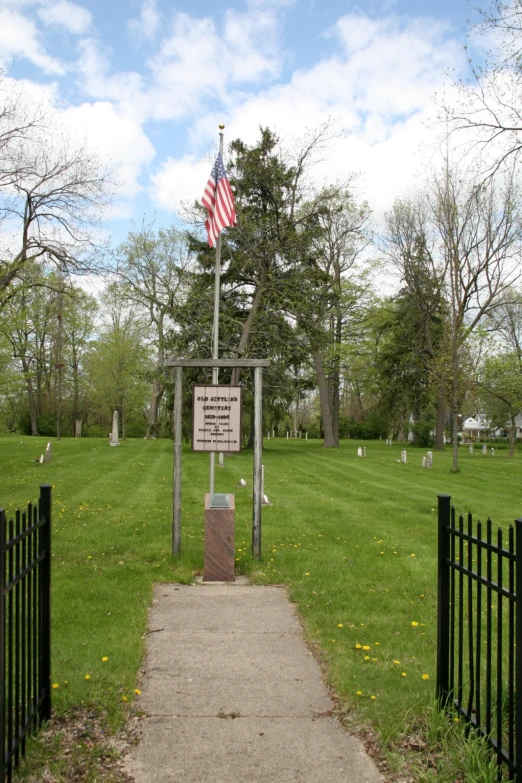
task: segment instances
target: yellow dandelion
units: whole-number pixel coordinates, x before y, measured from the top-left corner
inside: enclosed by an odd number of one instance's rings
[[[407,676],[406,672],[402,672],[401,675],[402,677],[406,677]]]
[[[58,689],[60,687],[58,683],[53,683],[52,686],[53,689]]]
[[[122,701],[126,702],[127,700],[127,698],[124,694],[122,697]]]
[[[90,675],[88,674],[86,674],[84,679],[88,681],[89,679],[90,681]]]
[[[339,625],[338,623],[338,628],[343,628],[343,624],[341,622]]]
[[[400,661],[398,660],[394,660],[393,663],[397,665],[401,664],[400,663]]]
[[[371,700],[376,700],[377,697],[375,695],[371,695]]]
[[[413,622],[411,623],[412,627],[416,627],[420,624],[419,623],[415,621],[411,621]]]
[[[370,657],[368,656],[364,656],[364,660],[366,661],[370,660]]]
[[[137,688],[133,690],[136,695],[141,695],[141,690]]]
[[[104,662],[108,661],[108,657],[107,656],[103,656],[101,659],[103,663]]]
[[[366,651],[370,650],[370,647],[368,645],[364,645],[362,649]]]
[[[356,695],[361,696],[362,694],[362,690],[361,692],[360,690],[356,692]]]
[[[431,678],[430,677],[429,674],[425,673],[421,675],[423,680],[427,680]]]
[[[361,644],[357,643],[356,645],[355,643],[355,649],[361,649]]]

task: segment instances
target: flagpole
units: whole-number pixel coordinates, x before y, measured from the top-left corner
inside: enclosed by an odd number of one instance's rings
[[[219,325],[220,278],[221,239],[221,233],[217,237],[215,261],[215,280],[214,303],[213,337],[212,342],[212,359],[218,359]],[[210,452],[210,485],[209,490],[210,494],[214,494],[215,460],[215,452]],[[218,367],[213,367],[212,372],[212,385],[218,385]],[[223,156],[223,133],[224,125],[220,123],[220,152],[222,158]]]

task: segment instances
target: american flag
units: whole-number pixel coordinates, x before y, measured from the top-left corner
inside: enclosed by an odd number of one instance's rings
[[[219,153],[214,164],[201,201],[203,205],[208,211],[208,216],[206,224],[209,245],[212,247],[216,244],[218,236],[226,226],[237,226],[234,198],[225,170],[221,154]]]

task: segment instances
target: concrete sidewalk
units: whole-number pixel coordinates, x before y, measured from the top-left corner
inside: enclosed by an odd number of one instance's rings
[[[301,628],[283,589],[263,586],[208,584],[191,586],[157,585],[150,617],[146,669],[136,707],[148,715],[141,721],[142,738],[125,759],[125,771],[139,783],[334,783],[383,783],[383,779],[358,739],[349,735],[329,713],[333,706],[323,683],[318,665],[302,639]]]

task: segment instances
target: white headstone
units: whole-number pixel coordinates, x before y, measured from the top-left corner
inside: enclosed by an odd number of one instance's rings
[[[267,495],[263,494],[262,497],[262,505],[271,505],[269,499]]]
[[[272,438],[275,438],[275,429],[273,429],[272,432]]]
[[[299,433],[299,439],[301,439],[302,432],[300,430]]]
[[[482,446],[482,452],[483,454],[487,454],[487,445],[485,442]]]
[[[48,442],[45,453],[44,458],[44,462],[50,462],[52,458],[52,453],[51,442]]]
[[[431,469],[433,464],[433,454],[430,450],[428,453],[427,451],[427,465],[428,469]]]
[[[362,457],[363,456],[362,449],[361,447],[358,447],[357,454],[358,457]]]
[[[287,430],[286,435],[286,439],[289,439],[289,433]]]
[[[425,455],[423,458],[422,456],[422,468],[427,468],[428,463],[427,458]]]
[[[242,478],[241,478],[238,484],[238,486],[242,487],[246,487],[247,485],[246,481]]]
[[[44,463],[44,455],[42,454],[39,461],[41,465],[42,464]]]
[[[268,431],[267,436],[268,440],[270,440],[270,431]]]
[[[308,432],[306,432],[305,435],[305,440],[309,439],[308,438]]]
[[[224,468],[224,454],[223,452],[219,452],[219,459],[218,464],[220,468]]]
[[[118,429],[118,412],[116,409],[113,414],[113,421],[112,432],[110,438],[110,446],[120,446],[119,440]]]
[[[82,425],[82,421],[80,420],[76,420],[75,429],[75,436],[78,437],[76,438],[81,437]]]
[[[472,454],[473,454],[473,444],[470,444],[469,447],[469,453]]]
[[[494,456],[495,452],[495,450],[492,446],[491,451],[491,455]]]
[[[407,454],[406,450],[402,450],[401,453],[401,463],[407,464]]]

